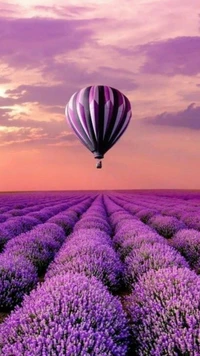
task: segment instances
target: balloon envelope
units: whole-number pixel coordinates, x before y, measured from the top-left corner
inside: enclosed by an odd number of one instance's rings
[[[104,154],[117,142],[126,129],[130,121],[132,115],[130,102],[126,96],[116,89],[108,86],[98,85],[100,86],[92,86],[81,89],[72,95],[66,107],[65,113],[69,123],[75,133],[84,145],[94,154],[95,158],[103,158]]]

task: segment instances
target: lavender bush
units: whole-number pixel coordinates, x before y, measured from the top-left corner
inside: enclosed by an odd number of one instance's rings
[[[39,220],[39,221],[43,223],[47,221],[52,215],[46,212],[42,212],[38,211],[37,213],[37,211],[35,212],[36,211],[32,212],[26,215],[37,219]]]
[[[89,277],[94,276],[103,282],[111,291],[115,291],[121,287],[123,271],[123,266],[114,250],[112,249],[109,237],[97,230],[97,234],[96,238],[94,229],[92,234],[86,230],[80,230],[83,231],[82,237],[80,232],[77,236],[75,232],[72,238],[70,238],[59,252],[54,261],[50,265],[45,276],[46,279],[59,274],[65,274],[66,272],[83,273]]]
[[[137,213],[136,212],[136,216],[143,222],[147,224],[150,219],[151,218],[157,214],[159,213],[155,210],[151,209],[142,209]]]
[[[22,256],[15,256],[8,254],[1,254],[0,257],[0,310],[5,309],[11,309],[17,304],[21,302],[24,294],[29,292],[35,286],[37,282],[37,275],[36,270],[32,264]]]
[[[152,269],[157,270],[161,268],[165,268],[174,266],[181,267],[189,267],[184,257],[180,255],[181,254],[171,247],[166,244],[161,244],[163,243],[156,242],[152,244],[145,242],[147,243],[142,243],[140,247],[133,249],[129,256],[125,258],[126,272],[126,280],[130,288],[131,284],[136,282],[141,275]]]
[[[80,221],[76,223],[74,230],[75,231],[82,229],[99,229],[109,234],[111,233],[111,229],[107,221],[102,218],[93,217],[89,218],[84,217],[84,218],[80,220]]]
[[[160,215],[156,215],[149,220],[150,226],[151,226],[160,234],[166,238],[171,238],[175,233],[181,229],[182,229],[186,226],[184,224],[174,217],[164,216]]]
[[[200,212],[198,215],[195,211],[194,213],[183,214],[182,216],[182,220],[185,224],[186,226],[187,224],[187,227],[198,230],[200,231]]]
[[[0,223],[5,222],[7,220],[7,216],[3,214],[1,215],[0,216]]]
[[[65,274],[53,278],[46,281],[43,285],[32,292],[30,296],[25,298],[23,305],[11,314],[0,327],[0,348],[2,355],[29,356],[35,355],[64,356],[78,355],[83,356],[89,355],[98,356],[108,355],[109,356],[119,356],[126,355],[129,335],[125,315],[119,300],[109,294],[106,288],[98,281],[94,278],[89,279],[83,275],[79,274]]]
[[[163,356],[169,356],[188,355],[198,356],[200,352],[199,336],[200,330],[200,309],[199,305],[200,285],[200,278],[192,271],[186,268],[169,267],[161,269],[157,271],[151,270],[142,276],[136,285],[131,296],[127,298],[128,311],[132,322],[132,329],[133,337],[136,342],[137,355],[142,356],[156,355]]]
[[[63,228],[64,231],[67,236],[70,232],[71,232],[76,221],[76,219],[71,217],[72,216],[68,216],[66,212],[66,214],[62,213],[61,215],[61,213],[53,217],[48,220],[48,223],[54,223]]]
[[[159,243],[166,244],[166,240],[161,236],[155,232],[149,232],[143,233],[142,231],[142,233],[135,235],[133,234],[124,239],[124,236],[122,236],[121,243],[119,239],[119,238],[114,240],[117,247],[117,250],[120,255],[120,257],[121,257],[123,261],[134,249],[138,248],[144,243],[151,243],[149,244]]]
[[[127,220],[121,224],[121,227],[116,230],[116,233],[113,238],[113,241],[116,247],[117,248],[121,248],[122,245],[126,240],[131,239],[137,236],[147,234],[152,234],[153,232],[153,230],[149,227],[138,221],[139,222],[132,220]]]
[[[53,258],[58,250],[65,239],[65,235],[63,229],[58,226],[54,224],[46,223],[47,224],[40,225],[31,231],[25,234],[20,235],[14,239],[8,242],[5,249],[5,253],[9,253],[13,255],[17,256],[21,255],[27,258],[37,269],[39,274],[47,267],[49,263]]]
[[[5,222],[1,224],[0,233],[0,245],[1,249],[6,243],[8,241],[18,235],[27,231],[31,229],[38,224],[40,224],[38,220],[34,218],[26,216],[21,216],[23,217],[18,217],[12,218]]]
[[[0,226],[0,252],[1,252],[4,246],[9,239],[9,234],[8,232],[5,228]]]
[[[196,271],[196,273],[200,274],[200,232],[193,229],[184,229],[180,231],[172,238],[171,242],[172,246],[174,246],[186,259],[189,263],[192,268]]]

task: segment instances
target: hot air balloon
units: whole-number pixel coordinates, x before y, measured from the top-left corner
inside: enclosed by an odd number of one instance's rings
[[[96,167],[101,169],[102,165],[101,159],[103,159],[105,154],[120,138],[126,129],[130,121],[132,115],[130,102],[126,96],[116,89],[108,86],[99,85],[97,86],[90,86],[82,89],[74,93],[66,106],[65,113],[70,126],[80,140],[93,154],[95,159],[98,159]]]

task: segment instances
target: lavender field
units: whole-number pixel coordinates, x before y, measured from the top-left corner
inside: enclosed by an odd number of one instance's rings
[[[67,192],[1,193],[0,201],[0,356],[90,356],[127,356],[131,355],[148,356],[200,356],[200,192],[180,191],[118,191],[94,192],[85,191]]]

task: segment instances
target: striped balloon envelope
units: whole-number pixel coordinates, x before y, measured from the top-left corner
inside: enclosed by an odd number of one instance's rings
[[[97,86],[90,86],[82,89],[73,94],[66,106],[65,113],[70,126],[83,144],[93,153],[95,158],[99,160],[97,164],[97,168],[101,168],[102,166],[100,159],[104,158],[104,155],[120,138],[126,129],[130,121],[132,115],[130,102],[126,96],[116,89],[108,86],[99,85]]]

